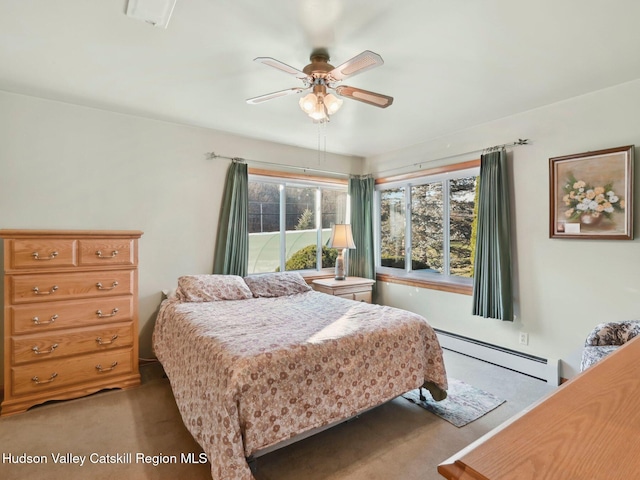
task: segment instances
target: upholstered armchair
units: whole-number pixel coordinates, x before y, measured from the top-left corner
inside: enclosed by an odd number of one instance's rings
[[[620,322],[610,322],[597,325],[588,336],[586,340],[582,355],[581,367],[581,371],[583,371],[638,335],[640,335],[640,321],[624,321]]]

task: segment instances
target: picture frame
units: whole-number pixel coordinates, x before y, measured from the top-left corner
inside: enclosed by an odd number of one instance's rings
[[[589,239],[608,240],[633,240],[633,174],[634,144],[619,147],[564,156],[549,158],[550,184],[550,215],[549,238]]]

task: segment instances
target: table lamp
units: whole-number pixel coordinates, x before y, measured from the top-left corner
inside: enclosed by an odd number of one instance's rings
[[[338,249],[338,257],[336,258],[335,269],[335,280],[345,280],[346,276],[345,272],[344,257],[344,253],[346,249],[355,249],[356,247],[353,238],[350,224],[334,224],[332,228],[332,234],[327,246],[329,247]]]

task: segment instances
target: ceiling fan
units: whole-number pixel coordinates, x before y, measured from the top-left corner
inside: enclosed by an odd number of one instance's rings
[[[383,65],[383,61],[379,54],[367,50],[336,67],[329,64],[330,58],[327,49],[315,49],[310,56],[311,63],[299,70],[271,57],[258,57],[253,60],[284,72],[297,78],[303,82],[303,86],[291,88],[251,98],[245,101],[250,104],[257,104],[284,96],[311,90],[309,94],[300,99],[299,104],[302,110],[317,122],[329,121],[329,117],[340,108],[343,102],[327,90],[332,90],[338,95],[381,108],[385,108],[393,104],[393,97],[353,87],[337,84],[343,80],[373,68]]]

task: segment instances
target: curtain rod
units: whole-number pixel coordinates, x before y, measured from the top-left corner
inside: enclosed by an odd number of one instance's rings
[[[211,160],[219,158],[235,161],[241,161],[281,167],[309,172],[321,173],[327,175],[333,176],[348,177],[352,176],[361,177],[365,177],[372,174],[360,175],[354,175],[306,167],[296,166],[265,161],[245,159],[238,157],[232,157],[220,155],[213,152],[207,152],[206,157]],[[496,145],[491,147],[464,152],[453,155],[442,157],[435,159],[428,160],[429,162],[438,160],[442,160],[472,153],[487,152],[494,151],[508,147],[514,147],[524,145],[529,145],[528,139],[519,139],[509,144]],[[399,167],[395,167],[377,172],[375,173],[380,174],[395,170],[413,167],[421,167],[426,161],[425,161]]]
[[[478,149],[437,158],[426,161],[418,162],[412,164],[399,167],[394,167],[376,172],[377,174],[388,173],[386,172],[397,170],[414,167],[419,167],[421,168],[423,164],[434,161],[447,159],[464,155],[475,153],[496,151],[508,147],[514,147],[524,145],[529,145],[528,139],[519,139],[511,143],[498,145],[481,149]]]
[[[238,157],[230,157],[216,154],[215,152],[208,152],[206,155],[208,159],[212,160],[213,159],[220,158],[229,160],[234,161],[242,161],[252,163],[257,163],[267,165],[282,167],[290,169],[300,170],[304,172],[310,172],[321,173],[326,175],[346,177],[350,177],[350,174],[343,173],[324,170],[306,167],[296,166],[272,162],[257,160],[246,159]]]

